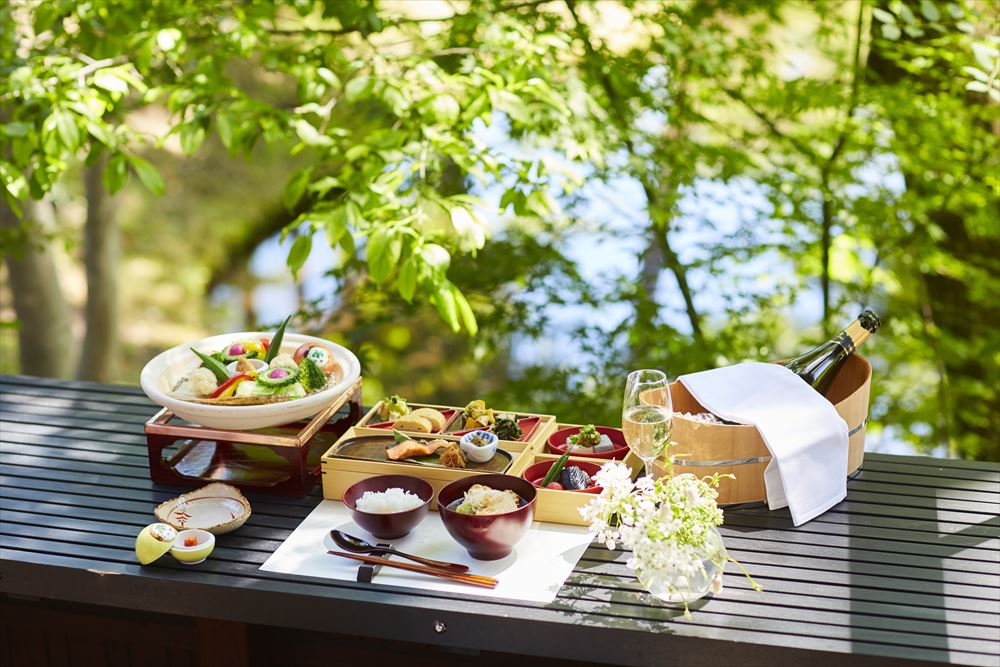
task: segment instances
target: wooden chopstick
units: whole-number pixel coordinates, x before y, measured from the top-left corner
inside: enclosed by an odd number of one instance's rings
[[[370,556],[332,550],[328,550],[328,554],[368,563],[426,574],[458,582],[492,589],[497,586],[498,580],[494,578],[478,575],[454,572],[446,570],[407,563],[392,561]]]

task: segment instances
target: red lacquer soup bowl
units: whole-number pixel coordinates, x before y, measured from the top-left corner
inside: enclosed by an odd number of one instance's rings
[[[434,488],[427,482],[419,478],[402,475],[382,475],[359,481],[347,489],[344,493],[342,499],[351,512],[352,518],[356,524],[377,538],[390,540],[403,538],[414,529],[427,515]],[[421,506],[400,512],[388,513],[365,512],[357,509],[356,504],[365,492],[381,492],[394,487],[402,489],[418,496],[423,502]]]
[[[537,489],[524,479],[502,474],[480,474],[454,481],[442,488],[438,494],[438,512],[445,527],[451,536],[468,551],[473,558],[484,560],[494,560],[506,557],[527,532],[533,520]],[[511,490],[521,498],[520,506],[515,511],[494,515],[469,515],[454,511],[454,507],[461,503],[467,490],[477,483],[498,490]]]

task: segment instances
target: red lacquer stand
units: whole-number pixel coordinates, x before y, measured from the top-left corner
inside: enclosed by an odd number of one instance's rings
[[[284,495],[301,496],[308,494],[320,479],[320,457],[352,426],[361,418],[361,378],[309,421],[252,431],[235,431],[202,427],[186,423],[172,424],[177,415],[164,408],[145,424],[150,475],[155,483],[196,486],[215,481],[226,482],[243,490]],[[331,420],[346,405],[347,415]]]

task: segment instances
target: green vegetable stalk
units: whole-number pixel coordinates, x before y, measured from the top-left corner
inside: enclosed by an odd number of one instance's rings
[[[556,479],[564,467],[569,457],[569,452],[560,457],[550,469],[540,484],[541,487],[545,487]]]

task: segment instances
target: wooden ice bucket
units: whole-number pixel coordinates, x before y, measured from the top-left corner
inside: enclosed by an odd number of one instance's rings
[[[673,419],[673,432],[674,474],[692,473],[700,477],[716,472],[735,475],[735,479],[725,479],[720,483],[718,503],[731,504],[767,501],[763,472],[772,458],[755,426],[705,424],[686,419]],[[848,360],[837,376],[827,395],[850,429],[847,476],[857,470],[863,462],[864,444],[872,370],[867,360],[855,353]],[[706,411],[678,381],[670,385],[674,412],[700,413]],[[666,473],[663,461],[656,461],[654,474],[661,476]]]

